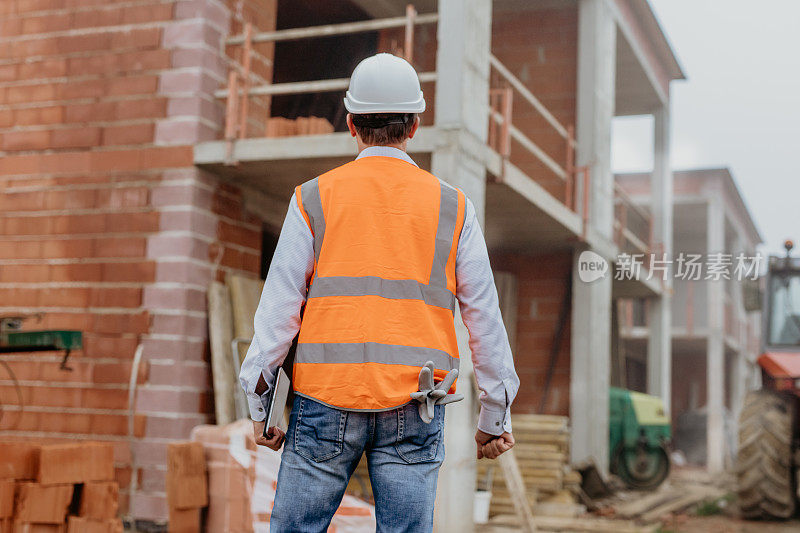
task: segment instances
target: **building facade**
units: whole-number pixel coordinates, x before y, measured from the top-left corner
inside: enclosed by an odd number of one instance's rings
[[[671,390],[670,287],[646,281],[613,282],[610,275],[588,284],[579,277],[581,252],[592,251],[612,264],[621,250],[672,250],[671,174],[669,170],[669,84],[684,77],[646,0],[421,0],[410,13],[400,1],[156,0],[8,0],[0,8],[0,314],[44,314],[39,328],[82,330],[85,348],[72,357],[72,371],[62,371],[55,353],[3,355],[24,393],[22,406],[12,393],[15,381],[0,371],[5,416],[0,424],[3,438],[96,439],[114,441],[123,508],[135,518],[157,522],[167,518],[164,481],[166,443],[185,437],[196,424],[213,422],[206,305],[207,284],[231,274],[263,276],[294,186],[354,157],[356,145],[345,131],[341,96],[352,68],[364,57],[383,50],[407,56],[419,72],[429,106],[408,152],[422,166],[465,192],[475,205],[487,238],[522,386],[513,410],[571,415],[573,460],[592,458],[606,468],[612,304],[618,298],[648,298],[652,312],[646,343],[646,389],[669,400]],[[615,115],[654,115],[656,162],[647,215],[617,189],[610,165],[611,121]],[[475,483],[472,405],[464,402],[448,409],[448,459],[441,476],[437,516],[456,531],[471,529],[470,513],[457,512],[471,499]],[[467,331],[458,328],[463,363],[459,390],[472,398]],[[142,352],[135,405],[127,405],[133,358],[139,346]],[[361,21],[357,29],[335,25]]]

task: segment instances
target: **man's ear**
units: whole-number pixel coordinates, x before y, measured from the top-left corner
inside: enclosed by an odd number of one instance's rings
[[[420,124],[420,120],[419,116],[416,116],[415,119],[414,123],[410,132],[408,136],[409,139],[412,139],[417,131]]]
[[[348,113],[346,116],[346,121],[349,131],[350,132],[352,137],[356,137],[357,133],[354,125],[352,119],[352,114]]]

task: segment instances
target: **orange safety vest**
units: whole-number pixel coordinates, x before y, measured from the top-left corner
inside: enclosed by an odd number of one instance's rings
[[[427,360],[433,361],[437,380],[458,365],[458,349],[454,325],[456,284],[455,267],[457,247],[466,212],[465,194],[410,163],[394,157],[370,156],[348,163],[296,187],[297,203],[314,236],[315,264],[299,335],[293,375],[294,390],[299,394],[340,409],[373,411],[390,409],[412,401],[409,394],[418,390],[418,373]]]

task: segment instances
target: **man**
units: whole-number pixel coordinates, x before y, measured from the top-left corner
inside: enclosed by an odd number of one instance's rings
[[[519,385],[501,316],[486,247],[472,204],[463,193],[419,168],[405,152],[407,141],[415,135],[425,103],[416,72],[404,59],[382,53],[363,60],[354,71],[344,100],[350,133],[357,140],[358,158],[298,187],[292,197],[255,317],[255,334],[241,369],[240,380],[247,394],[257,443],[278,450],[285,440],[270,531],[326,531],[361,455],[366,452],[375,501],[378,531],[431,531],[438,470],[444,458],[444,405],[436,405],[429,424],[410,395],[418,391],[420,372],[428,360],[433,362],[435,379],[440,382],[448,371],[459,367],[454,319],[456,299],[470,335],[470,347],[480,394],[481,410],[476,435],[477,457],[494,458],[513,447],[509,409]],[[299,334],[292,381],[296,396],[286,436],[277,428],[269,428],[270,439],[263,437],[266,396],[298,330]]]

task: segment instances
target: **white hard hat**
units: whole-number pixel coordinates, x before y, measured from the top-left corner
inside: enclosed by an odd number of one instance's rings
[[[343,102],[348,112],[354,114],[377,113],[422,113],[426,107],[417,74],[413,67],[402,58],[386,53],[381,53],[362,60],[354,70]]]

